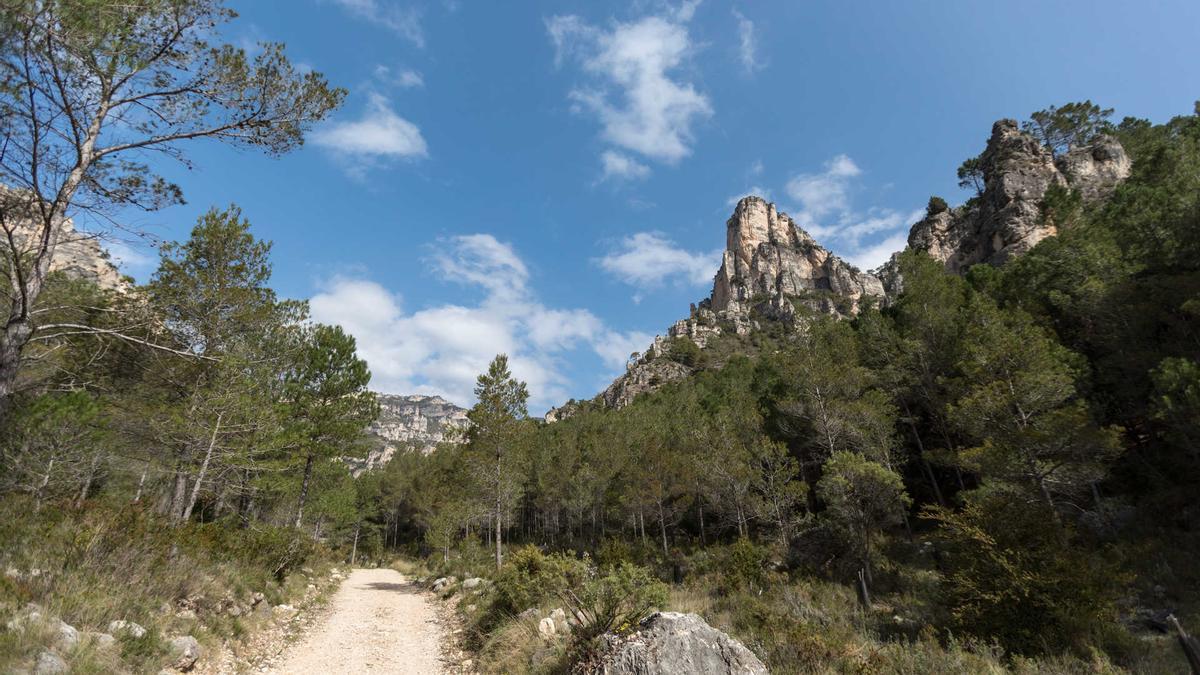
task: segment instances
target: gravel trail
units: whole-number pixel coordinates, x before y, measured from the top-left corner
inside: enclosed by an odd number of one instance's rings
[[[347,673],[435,675],[444,672],[440,662],[441,636],[434,609],[420,589],[397,571],[389,569],[355,569],[333,597],[328,615],[301,640],[289,648],[269,672],[290,675]]]

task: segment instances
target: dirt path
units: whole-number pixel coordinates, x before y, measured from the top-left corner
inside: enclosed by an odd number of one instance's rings
[[[328,615],[301,640],[287,650],[269,672],[290,675],[347,673],[396,674],[438,674],[444,672],[439,659],[441,636],[434,609],[418,587],[409,583],[399,572],[389,569],[355,569],[341,586],[332,600]]]

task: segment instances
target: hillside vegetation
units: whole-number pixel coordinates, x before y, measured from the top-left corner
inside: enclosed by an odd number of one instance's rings
[[[551,425],[525,420],[520,392],[499,361],[481,382],[469,443],[395,458],[380,476],[387,518],[412,548],[450,574],[493,574],[494,591],[471,603],[475,645],[494,672],[561,669],[599,645],[583,630],[548,652],[522,611],[571,606],[571,589],[591,589],[593,603],[622,596],[621,621],[634,624],[643,605],[694,610],[745,641],[776,672],[1179,672],[1187,666],[1166,622],[1172,612],[1185,626],[1200,624],[1197,518],[1199,399],[1200,117],[1189,114],[1159,126],[1131,118],[1112,126],[1105,111],[1071,136],[1071,117],[1054,111],[1099,110],[1089,102],[1034,115],[1064,128],[1055,139],[1113,133],[1133,156],[1133,173],[1107,200],[1089,205],[1067,189],[1049,191],[1041,209],[1060,232],[1004,266],[977,265],[959,277],[916,250],[896,260],[903,291],[884,307],[868,307],[851,321],[810,314],[798,329],[723,335],[701,349],[678,337],[665,354],[697,372],[614,411],[595,401],[572,405],[572,415]]]

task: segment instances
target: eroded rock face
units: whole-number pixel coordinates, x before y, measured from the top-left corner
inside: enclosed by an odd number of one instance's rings
[[[637,632],[627,638],[608,637],[609,649],[593,672],[609,675],[673,675],[677,673],[689,673],[711,675],[756,675],[769,673],[766,666],[739,641],[710,626],[699,615],[668,612],[660,612],[649,617],[641,623]]]
[[[724,333],[743,335],[762,327],[764,322],[779,322],[790,330],[802,326],[801,316],[812,313],[843,317],[856,315],[867,297],[884,298],[884,288],[879,278],[859,270],[822,247],[785,214],[760,197],[752,196],[741,199],[726,224],[726,249],[710,297],[691,307],[690,316],[673,324],[664,336],[658,336],[644,354],[636,355],[627,366],[627,370],[600,395],[606,406],[619,408],[629,404],[636,396],[690,375],[690,368],[669,358],[671,339],[688,339],[703,350]],[[560,410],[553,409],[553,419],[563,419]]]
[[[468,425],[466,410],[437,396],[377,394],[380,410],[379,419],[368,429],[375,442],[365,459],[345,458],[355,476],[363,472],[386,464],[399,449],[414,448],[425,454],[431,453],[439,443],[455,440],[455,433]]]
[[[1000,264],[1027,251],[1044,238],[1058,234],[1055,225],[1043,218],[1042,201],[1051,186],[1057,185],[1078,191],[1086,202],[1106,198],[1129,174],[1132,163],[1116,138],[1104,136],[1089,145],[1073,149],[1057,159],[1033,137],[1021,131],[1016,121],[1005,119],[995,123],[986,148],[981,158],[985,188],[979,199],[960,207],[928,216],[912,226],[908,240],[909,248],[925,251],[946,265],[947,270],[958,273],[977,263]]]
[[[753,330],[756,315],[775,320],[794,321],[797,303],[819,313],[847,316],[856,314],[863,298],[868,296],[883,297],[883,286],[876,277],[860,271],[822,247],[786,215],[777,212],[775,206],[758,197],[752,196],[740,200],[727,224],[727,244],[721,267],[717,272],[711,297],[701,308],[711,310],[718,320],[731,323],[738,334]]]
[[[122,292],[129,290],[130,286],[101,245],[97,235],[77,231],[69,218],[60,222],[58,237],[50,267],[51,272],[60,272],[69,279],[89,281],[104,289]],[[33,249],[39,230],[31,223],[27,226],[18,226],[14,237],[19,253],[25,254]],[[4,258],[8,258],[10,245],[5,237],[0,237],[0,249]]]
[[[612,408],[621,408],[632,402],[636,396],[656,389],[666,384],[683,379],[691,373],[690,369],[683,365],[665,358],[646,358],[629,363],[625,374],[617,378],[601,395],[606,405]]]

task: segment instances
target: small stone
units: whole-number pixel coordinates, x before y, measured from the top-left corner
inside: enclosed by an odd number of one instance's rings
[[[265,595],[260,592],[254,592],[251,597],[251,602],[252,606],[256,606],[260,603],[265,599]]]
[[[108,628],[108,632],[117,635],[125,633],[135,638],[141,638],[147,633],[145,628],[136,623],[123,620],[116,620],[109,623]]]
[[[109,649],[115,646],[116,640],[113,635],[108,633],[90,632],[85,634],[95,646],[100,649]]]
[[[518,618],[523,619],[530,619],[539,618],[540,614],[537,608],[532,607],[525,610],[518,615]]]
[[[477,578],[469,578],[463,581],[462,585],[464,589],[472,589],[478,587],[484,583],[483,579],[475,577]]]
[[[473,604],[471,604],[466,606],[465,611],[468,613],[473,613],[477,610],[477,606]]]
[[[299,613],[299,610],[293,606],[284,604],[273,607],[271,611],[276,621],[281,622],[281,623],[290,621],[296,617]]]
[[[75,628],[60,620],[57,627],[56,632],[57,641],[58,645],[67,650],[71,649],[77,645],[79,641],[79,633]]]
[[[190,609],[184,609],[175,613],[176,618],[187,620],[195,620],[197,616],[196,612]]]
[[[230,616],[239,617],[243,614],[244,610],[239,604],[233,604],[228,607],[227,612]]]
[[[556,633],[556,628],[554,620],[549,617],[545,617],[539,621],[538,628],[539,633],[545,638],[552,638]]]
[[[170,647],[174,660],[172,664],[174,668],[180,671],[187,671],[191,669],[199,658],[201,654],[201,649],[199,643],[193,636],[174,636],[170,641]]]
[[[34,670],[35,675],[56,675],[68,672],[67,665],[63,659],[55,653],[48,651],[43,651],[38,656]]]

